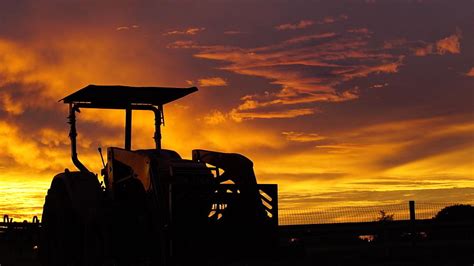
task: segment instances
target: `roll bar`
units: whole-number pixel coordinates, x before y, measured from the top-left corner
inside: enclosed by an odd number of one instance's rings
[[[154,125],[155,129],[153,137],[157,151],[161,149],[161,125],[164,125],[164,118],[163,105],[183,97],[198,90],[196,87],[186,88],[146,87],[110,86],[88,85],[88,86],[60,100],[69,104],[69,111],[68,122],[70,125],[71,155],[72,161],[77,168],[82,172],[90,172],[80,161],[77,155],[76,140],[77,136],[76,123],[76,112],[80,112],[80,108],[113,109],[125,110],[125,133],[124,148],[131,151],[132,114],[132,110],[148,110],[154,112],[155,121]]]

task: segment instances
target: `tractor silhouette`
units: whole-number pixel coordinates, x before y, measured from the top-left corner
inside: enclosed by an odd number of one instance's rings
[[[161,148],[161,127],[164,123],[164,105],[197,91],[196,87],[186,88],[109,86],[90,85],[62,99],[69,107],[68,122],[70,126],[71,153],[72,161],[79,171],[66,170],[54,177],[45,200],[42,218],[41,242],[39,248],[41,262],[46,265],[225,265],[244,258],[252,258],[271,253],[276,244],[278,220],[277,186],[271,184],[259,185],[254,174],[252,161],[240,154],[219,152],[197,149],[192,151],[192,160],[183,159],[176,151]],[[102,186],[97,175],[93,173],[79,160],[76,149],[76,114],[85,108],[108,109],[120,109],[125,111],[125,148],[107,147],[107,160],[105,163],[99,148],[104,166],[101,172],[104,181]],[[154,149],[131,150],[132,110],[148,110],[153,112],[155,117]]]

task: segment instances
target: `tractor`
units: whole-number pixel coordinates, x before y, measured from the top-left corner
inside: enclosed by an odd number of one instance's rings
[[[184,159],[175,151],[161,148],[161,128],[164,124],[164,105],[197,91],[196,87],[186,88],[89,85],[60,100],[69,106],[68,122],[70,126],[71,157],[77,171],[67,169],[53,177],[43,208],[39,253],[43,265],[227,265],[239,260],[258,258],[272,253],[277,243],[278,213],[277,184],[257,184],[252,161],[241,154],[195,149],[191,152],[191,159]],[[104,168],[97,174],[91,172],[78,158],[76,144],[76,115],[85,108],[125,110],[125,134],[124,147],[108,147],[105,163],[101,148],[98,149]],[[154,113],[154,134],[155,148],[132,150],[132,110],[148,110]],[[104,178],[102,183],[99,179],[99,173]]]

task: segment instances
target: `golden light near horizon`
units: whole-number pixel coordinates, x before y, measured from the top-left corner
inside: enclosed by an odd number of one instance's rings
[[[5,21],[0,27],[0,191],[3,195],[0,212],[24,218],[33,214],[40,215],[44,195],[53,176],[66,168],[75,169],[70,160],[66,106],[57,100],[89,84],[117,84],[141,86],[200,87],[198,92],[165,107],[166,124],[163,130],[163,147],[175,150],[185,158],[191,158],[191,150],[200,148],[245,154],[254,161],[257,176],[262,183],[278,183],[282,198],[280,206],[284,208],[296,207],[361,206],[404,201],[408,198],[446,202],[472,202],[474,195],[473,47],[472,14],[460,9],[458,17],[442,15],[453,8],[449,3],[405,1],[393,5],[406,11],[403,18],[393,12],[389,4],[357,1],[346,6],[340,3],[310,3],[312,9],[281,2],[270,6],[263,3],[189,3],[197,12],[183,11],[181,3],[165,5],[146,0],[142,5],[127,3],[66,3],[60,6],[46,0],[37,10],[34,2],[27,2],[22,6],[14,2],[6,3],[0,12]],[[78,145],[80,159],[97,174],[102,165],[96,147],[123,146],[124,113],[117,111],[85,110],[78,115]],[[136,111],[133,116],[133,148],[153,147],[153,115],[144,111]],[[387,198],[377,199],[366,196],[377,191],[389,192]],[[291,7],[299,11],[283,16],[278,14]],[[361,196],[355,199],[349,191]],[[239,9],[244,16],[232,12]],[[211,12],[218,7],[222,12]]]

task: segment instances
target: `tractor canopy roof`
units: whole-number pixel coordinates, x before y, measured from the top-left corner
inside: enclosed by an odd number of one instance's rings
[[[105,107],[126,108],[132,105],[151,105],[160,106],[170,102],[174,101],[198,90],[196,87],[184,88],[156,87],[136,87],[116,85],[89,85],[60,100],[66,103],[72,104],[79,103],[88,103],[98,108]]]

